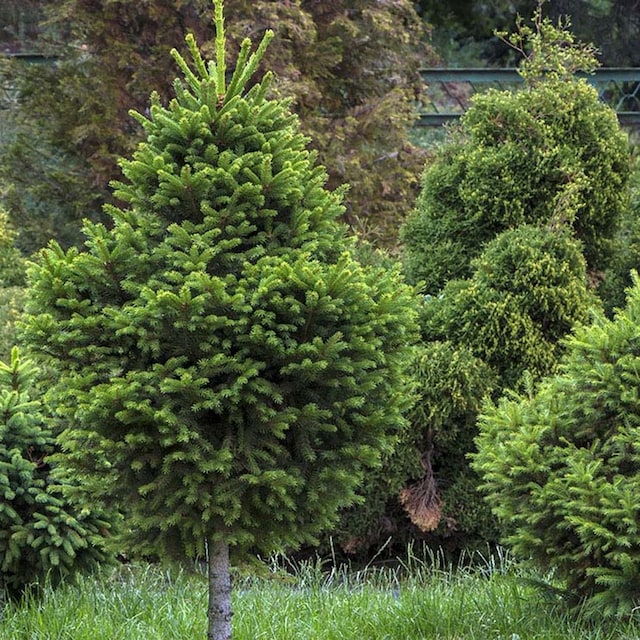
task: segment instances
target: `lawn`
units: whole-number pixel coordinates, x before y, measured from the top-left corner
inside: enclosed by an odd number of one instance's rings
[[[420,563],[414,560],[392,569],[370,569],[362,571],[328,570],[322,563],[304,563],[287,572],[274,562],[257,575],[245,572],[234,581],[234,640],[568,640],[619,640],[640,638],[640,619],[607,623],[568,613],[560,598],[534,585],[537,576],[500,554],[468,566],[445,566],[442,562]],[[126,566],[95,576],[84,576],[75,584],[46,590],[42,596],[6,608],[0,620],[1,640],[191,640],[206,637],[206,584],[202,575],[152,566]]]

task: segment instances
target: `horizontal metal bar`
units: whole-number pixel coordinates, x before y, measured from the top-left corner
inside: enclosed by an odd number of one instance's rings
[[[519,75],[516,69],[508,68],[497,69],[477,68],[452,68],[448,69],[436,68],[430,68],[428,69],[420,69],[420,74],[424,81],[428,83],[433,82],[474,82],[481,83],[504,82],[511,82],[518,83],[523,82],[523,78]]]
[[[576,77],[584,77],[595,82],[617,81],[620,82],[640,82],[640,68],[624,68],[605,67],[596,69],[592,74],[581,72],[576,73]]]
[[[459,113],[420,113],[414,126],[422,127],[431,126],[439,126],[449,122],[457,121],[463,114]]]
[[[0,58],[16,59],[33,64],[38,64],[54,62],[57,58],[56,56],[52,56],[37,52],[0,52]]]
[[[425,82],[463,82],[482,83],[505,82],[522,83],[523,79],[515,68],[424,68],[419,70],[421,76]],[[596,69],[594,73],[588,73],[580,72],[576,73],[576,77],[583,77],[596,82],[616,81],[621,82],[640,82],[640,68],[607,67]]]
[[[446,123],[455,121],[465,114],[459,113],[437,113],[420,113],[414,125],[418,127],[439,126]],[[640,111],[637,112],[629,111],[617,112],[616,114],[621,125],[640,125]]]
[[[640,111],[636,112],[630,111],[623,112],[617,112],[616,114],[621,125],[640,125]]]

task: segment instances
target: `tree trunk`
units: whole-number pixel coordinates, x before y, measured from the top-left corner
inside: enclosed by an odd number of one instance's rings
[[[208,640],[231,640],[231,619],[232,615],[231,604],[231,587],[229,553],[229,545],[224,542],[208,542],[208,572],[209,592],[208,615]]]

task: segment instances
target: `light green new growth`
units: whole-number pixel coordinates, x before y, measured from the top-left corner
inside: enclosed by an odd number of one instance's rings
[[[222,0],[214,0],[214,17],[216,28],[216,44],[215,48],[216,52],[217,72],[217,83],[218,93],[221,99],[225,96],[225,76],[226,70],[225,47],[224,14],[223,16],[223,4]]]
[[[511,34],[505,31],[496,31],[495,35],[510,47],[523,56],[518,69],[519,73],[528,84],[534,84],[543,78],[561,80],[571,80],[577,71],[592,73],[600,65],[596,57],[598,49],[590,43],[579,43],[570,29],[571,22],[568,16],[555,25],[547,18],[543,17],[542,6],[546,0],[538,0],[538,5],[533,15],[532,26],[526,25],[518,15],[515,32]]]
[[[252,42],[247,37],[242,43],[235,68],[228,86],[226,84],[226,38],[224,26],[223,5],[222,0],[214,0],[216,37],[215,42],[215,60],[205,63],[193,34],[188,34],[185,39],[196,72],[195,74],[183,57],[176,49],[172,49],[171,54],[181,70],[188,85],[195,93],[196,97],[202,98],[204,103],[219,110],[235,96],[241,94],[249,80],[255,72],[264,54],[269,43],[274,38],[274,33],[271,29],[266,31],[261,42],[255,51],[251,53]],[[212,87],[215,98],[214,104],[205,99]]]

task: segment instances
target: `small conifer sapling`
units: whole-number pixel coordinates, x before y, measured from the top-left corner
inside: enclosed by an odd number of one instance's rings
[[[47,423],[49,418],[47,408],[35,392],[35,381],[40,372],[32,360],[21,357],[18,348],[13,347],[9,363],[0,362],[0,602],[21,597],[27,590],[42,585],[45,580],[55,584],[79,571],[94,568],[107,559],[104,537],[110,526],[109,518],[84,500],[84,493],[56,458],[57,449],[53,432]]]
[[[175,97],[166,108],[153,96],[149,116],[136,115],[147,133],[131,160],[122,160],[124,180],[114,186],[123,208],[109,208],[112,227],[84,223],[85,250],[63,250],[54,242],[31,269],[31,292],[26,337],[40,353],[52,359],[60,375],[52,393],[62,414],[74,419],[62,438],[80,474],[109,473],[109,482],[96,483],[102,500],[126,506],[140,546],[159,554],[209,558],[209,639],[231,638],[229,554],[255,548],[266,552],[314,541],[317,534],[334,523],[339,509],[353,502],[367,468],[376,465],[404,426],[405,372],[416,335],[415,296],[396,271],[362,266],[353,257],[351,244],[338,220],[343,211],[342,194],[325,189],[326,173],[310,152],[286,101],[268,99],[269,76],[248,88],[271,34],[255,49],[245,40],[234,72],[226,70],[222,0],[215,0],[216,48],[213,62],[203,60],[193,37],[187,37],[191,62],[173,52],[184,77],[174,83]]]

